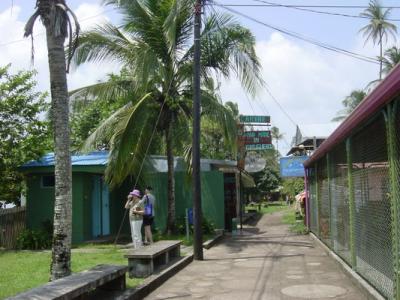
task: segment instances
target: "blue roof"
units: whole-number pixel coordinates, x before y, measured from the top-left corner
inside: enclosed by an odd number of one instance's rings
[[[105,166],[108,160],[108,151],[98,151],[85,154],[80,154],[72,155],[71,158],[72,166],[92,166],[96,165]],[[54,153],[48,153],[42,157],[38,160],[34,161],[30,161],[24,164],[21,168],[41,167],[45,167],[54,166],[54,159],[55,161]]]
[[[71,156],[72,166],[106,166],[108,161],[109,151],[96,151],[91,153],[83,154],[76,154]],[[38,160],[34,161],[30,161],[21,166],[21,169],[27,169],[41,167],[50,167],[54,166],[54,153],[48,153],[42,157]],[[166,157],[164,156],[151,155],[147,167],[150,168],[151,172],[167,172],[168,167]],[[211,165],[236,166],[236,161],[219,160],[201,159],[201,171],[211,171]],[[185,171],[186,167],[183,158],[179,157],[174,157],[174,171]]]

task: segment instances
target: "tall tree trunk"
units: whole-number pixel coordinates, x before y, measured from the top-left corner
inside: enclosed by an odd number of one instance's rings
[[[174,166],[173,145],[172,138],[171,125],[169,125],[165,131],[166,148],[168,172],[167,174],[168,180],[168,204],[167,227],[167,233],[170,234],[174,231],[175,227],[175,187],[174,170]]]
[[[54,128],[55,160],[55,194],[54,217],[54,226],[51,271],[51,281],[71,274],[71,245],[72,223],[72,211],[71,162],[69,146],[70,142],[68,121],[69,119],[68,92],[66,74],[66,67],[64,47],[65,36],[55,37],[51,28],[46,27],[49,67],[50,71],[51,91],[52,104],[51,113]]]

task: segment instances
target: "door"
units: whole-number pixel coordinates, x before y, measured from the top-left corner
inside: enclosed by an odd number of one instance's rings
[[[225,216],[225,229],[229,231],[232,231],[232,218],[236,218],[236,178],[234,173],[225,173],[224,176],[224,194]]]
[[[93,237],[97,237],[110,234],[110,223],[109,200],[109,190],[103,179],[101,175],[94,175],[92,181],[93,181],[92,200],[92,233]]]
[[[104,181],[104,177],[101,178],[102,195],[101,199],[102,201],[102,235],[109,235],[110,233],[110,220],[109,199],[109,190],[107,185]]]

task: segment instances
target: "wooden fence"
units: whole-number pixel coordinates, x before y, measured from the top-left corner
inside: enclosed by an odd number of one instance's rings
[[[14,249],[16,246],[17,239],[19,235],[25,228],[26,208],[24,207],[15,207],[8,209],[0,209],[0,247],[8,249]]]

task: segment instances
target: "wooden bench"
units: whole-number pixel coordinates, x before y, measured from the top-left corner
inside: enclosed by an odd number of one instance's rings
[[[129,274],[129,278],[136,277],[141,277],[141,278],[149,276],[161,267],[166,265],[174,259],[180,257],[180,249],[181,241],[166,240],[162,241],[159,241],[153,244],[129,251],[124,257],[128,258]]]
[[[125,273],[128,271],[128,267],[124,266],[106,265],[99,265],[91,269],[78,273],[47,283],[44,285],[22,293],[8,299],[13,300],[32,299],[41,300],[60,299],[64,300],[75,299],[85,299],[89,298],[91,293],[97,289],[106,290],[116,290],[121,291],[126,289]]]

